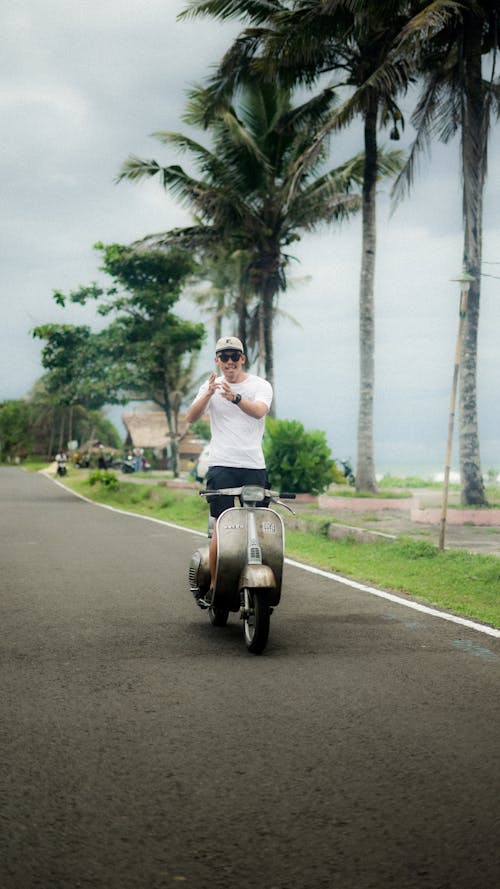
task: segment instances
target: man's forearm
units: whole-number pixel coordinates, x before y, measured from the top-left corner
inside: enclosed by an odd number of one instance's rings
[[[267,414],[268,408],[266,404],[262,402],[256,402],[244,399],[241,400],[237,406],[242,412],[255,419],[260,419]]]
[[[186,413],[186,420],[188,424],[194,423],[202,416],[206,409],[210,400],[211,394],[208,392],[192,403]]]

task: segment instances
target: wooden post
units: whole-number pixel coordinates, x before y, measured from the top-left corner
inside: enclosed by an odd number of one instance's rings
[[[461,283],[461,296],[459,314],[459,324],[457,337],[449,416],[444,478],[438,550],[442,552],[445,546],[445,536],[448,500],[449,481],[451,461],[456,402],[463,342],[465,321],[470,283],[474,279],[465,272],[460,276],[454,279]]]

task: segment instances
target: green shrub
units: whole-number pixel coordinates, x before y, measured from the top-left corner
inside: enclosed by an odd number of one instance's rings
[[[438,548],[432,543],[428,541],[416,541],[406,538],[400,538],[397,543],[399,551],[405,558],[413,560],[418,559],[424,559],[433,558],[438,555]]]
[[[268,473],[273,487],[283,491],[317,494],[325,490],[337,478],[339,474],[327,443],[325,433],[321,431],[306,431],[300,421],[278,420],[268,417],[263,445]]]
[[[207,420],[199,419],[191,425],[191,434],[198,437],[203,440],[210,441],[211,435],[210,423]]]
[[[88,482],[91,486],[98,484],[100,484],[107,488],[115,490],[119,488],[119,483],[115,474],[106,470],[96,470],[89,475]]]

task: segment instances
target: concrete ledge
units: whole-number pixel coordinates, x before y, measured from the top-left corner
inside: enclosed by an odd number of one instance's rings
[[[337,523],[325,523],[317,524],[298,517],[286,516],[286,528],[301,531],[301,532],[327,536],[330,540],[337,540],[350,537],[361,542],[372,542],[379,541],[391,542],[397,539],[395,535]]]
[[[448,509],[446,515],[446,525],[462,525],[466,524],[480,526],[500,526],[500,510],[496,509]],[[411,510],[411,520],[416,523],[433,524],[439,524],[441,519],[441,508],[431,508],[421,509],[417,508]]]
[[[392,542],[396,540],[396,536],[387,533],[358,528],[356,527],[331,523],[328,527],[328,538],[334,540],[342,539],[350,537],[360,542],[366,542],[370,543],[377,542]]]
[[[386,498],[367,498],[345,497],[334,497],[323,494],[318,496],[318,505],[320,509],[337,510],[344,510],[356,512],[367,511],[393,510],[410,512],[415,506],[415,498],[411,497],[398,499]]]

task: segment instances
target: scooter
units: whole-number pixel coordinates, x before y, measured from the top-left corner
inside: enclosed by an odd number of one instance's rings
[[[349,461],[345,459],[342,459],[338,461],[341,464],[344,477],[349,485],[354,486],[356,482],[355,476]]]
[[[256,486],[247,485],[242,487],[214,490],[200,490],[199,495],[208,498],[220,495],[238,497],[241,503],[224,511],[217,520],[218,551],[214,589],[210,591],[209,545],[198,549],[191,558],[189,569],[189,581],[190,589],[198,605],[207,610],[212,626],[225,627],[230,612],[239,613],[243,626],[245,644],[249,652],[256,654],[262,653],[268,641],[271,614],[280,601],[284,558],[284,523],[279,513],[263,504],[274,503],[294,512],[280,499],[295,499],[295,494],[279,493]],[[213,529],[213,522],[209,523],[209,538]]]
[[[57,466],[57,475],[60,476],[65,476],[67,473],[67,468],[65,463],[61,462],[59,462]]]

